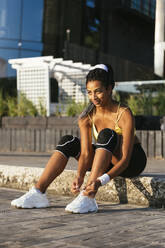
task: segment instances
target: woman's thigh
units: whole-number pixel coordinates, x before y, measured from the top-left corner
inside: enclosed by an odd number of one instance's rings
[[[120,174],[120,176],[130,178],[138,176],[142,173],[146,166],[147,158],[145,153],[140,143],[136,143],[138,144],[134,144],[134,145],[130,161],[128,166],[125,171]]]
[[[134,145],[130,161],[128,166],[119,176],[126,178],[131,178],[139,176],[142,173],[146,166],[147,158],[145,153],[140,143],[136,143],[138,144],[134,144]],[[114,165],[115,164],[111,163],[108,170],[112,169]]]

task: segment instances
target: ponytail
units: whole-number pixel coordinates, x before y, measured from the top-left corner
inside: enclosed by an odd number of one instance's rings
[[[91,102],[90,101],[88,105],[79,116],[79,119],[82,119],[89,115],[92,111],[93,113],[94,108],[95,110],[95,105]]]

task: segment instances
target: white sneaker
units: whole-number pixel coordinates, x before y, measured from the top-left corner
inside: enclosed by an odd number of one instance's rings
[[[14,200],[11,202],[11,206],[13,206],[17,208],[42,208],[49,207],[50,205],[48,200],[46,196],[46,194],[42,194],[40,191],[35,188],[33,188],[30,190],[25,194],[19,198]]]
[[[84,196],[82,191],[71,203],[66,206],[65,211],[73,213],[80,213],[97,212],[98,210],[98,206],[95,199],[93,198],[89,198],[88,196]]]

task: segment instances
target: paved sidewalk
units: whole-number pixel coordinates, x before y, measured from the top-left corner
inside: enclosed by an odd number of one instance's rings
[[[2,152],[0,154],[0,164],[3,165],[26,166],[24,167],[41,167],[41,168],[45,167],[45,166],[49,159],[51,155],[51,153],[38,153],[34,152],[34,153],[22,152],[18,153],[19,152]],[[146,174],[165,174],[165,160],[163,159],[148,159],[146,168],[144,172]],[[77,170],[77,162],[75,159],[71,158],[70,158],[69,162],[68,160],[67,169]]]
[[[155,209],[139,207],[126,204],[121,205],[101,202],[99,204],[99,212],[90,214],[70,214],[65,212],[64,209],[67,203],[73,198],[67,197],[54,196],[50,195],[48,196],[51,202],[51,207],[43,209],[16,209],[10,207],[10,201],[13,199],[22,195],[22,191],[0,188],[0,248],[40,248],[44,247],[49,248],[61,247],[76,248],[90,247],[99,248],[103,247],[106,248],[110,247],[121,248],[161,248],[165,247],[165,211],[162,209]]]

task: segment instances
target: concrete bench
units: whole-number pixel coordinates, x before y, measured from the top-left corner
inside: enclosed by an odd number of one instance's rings
[[[126,179],[118,177],[111,181],[106,185],[100,188],[97,194],[97,201],[105,201],[117,203],[126,203],[139,205],[144,206],[160,207],[164,207],[165,203],[165,175],[143,175],[133,179]],[[0,165],[0,186],[5,187],[18,189],[27,190],[32,187],[36,183],[40,176],[44,168],[10,166],[4,165]],[[71,195],[70,189],[73,179],[76,175],[76,171],[72,170],[66,170],[49,186],[48,191],[54,194],[63,195]],[[86,182],[88,174],[88,172],[85,179]]]

